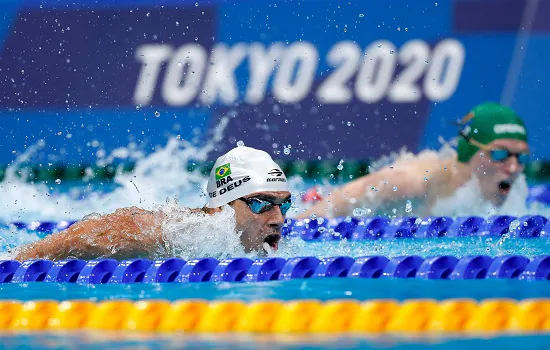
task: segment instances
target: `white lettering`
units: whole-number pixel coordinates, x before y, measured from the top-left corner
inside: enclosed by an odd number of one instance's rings
[[[516,124],[497,124],[495,125],[494,126],[494,132],[498,134],[509,133],[519,133],[525,135],[526,133],[525,129],[523,126]]]
[[[411,40],[404,45],[399,51],[399,63],[404,67],[402,72],[396,78],[388,93],[388,99],[393,102],[418,102],[422,97],[422,89],[418,86],[417,82],[426,69],[430,54],[430,48],[423,40]]]
[[[442,41],[434,48],[429,68],[424,80],[424,91],[426,95],[430,100],[438,102],[446,100],[454,93],[458,85],[464,63],[465,55],[465,50],[461,43],[453,39],[448,39]]]
[[[142,63],[141,68],[133,98],[135,104],[140,104],[144,105],[151,102],[158,78],[161,66],[169,57],[172,51],[171,47],[167,45],[160,45],[148,44],[138,47],[135,53],[136,59]]]
[[[274,43],[266,52],[264,46],[258,43],[251,43],[249,50],[249,77],[245,100],[248,104],[258,104],[264,99],[269,80],[275,68],[279,63],[284,51],[283,43]]]
[[[165,75],[165,79],[162,88],[162,94],[167,104],[174,106],[184,106],[191,102],[196,96],[199,90],[202,77],[205,69],[207,56],[203,47],[197,44],[186,44],[176,51],[169,64]]]
[[[396,65],[395,47],[390,41],[380,40],[373,43],[367,47],[360,71],[356,80],[355,89],[357,96],[360,100],[366,103],[374,103],[380,101],[385,95],[393,76]]]
[[[314,44],[305,41],[295,42],[287,46],[281,42],[277,42],[268,47],[260,43],[238,43],[231,46],[222,43],[215,45],[210,56],[203,46],[195,43],[187,44],[175,49],[167,45],[159,44],[142,45],[136,49],[135,58],[141,65],[133,98],[135,104],[149,104],[153,99],[157,85],[161,84],[160,95],[166,104],[172,106],[184,106],[196,100],[204,105],[210,105],[218,101],[226,105],[232,104],[241,99],[250,104],[259,104],[265,99],[270,83],[273,97],[282,103],[297,103],[310,94],[316,77],[321,80],[314,94],[320,104],[347,104],[355,98],[364,103],[376,103],[385,98],[394,103],[414,103],[424,97],[431,101],[444,101],[453,95],[459,83],[465,59],[465,49],[458,40],[447,39],[440,42],[431,50],[428,44],[421,40],[409,40],[398,51],[394,44],[383,39],[370,43],[363,52],[356,42],[350,41],[336,42],[327,53],[326,61],[333,69],[327,74],[316,75],[320,56]],[[248,77],[237,77],[237,72],[247,73],[238,67],[248,59]],[[398,63],[400,67],[399,74],[395,76]]]
[[[243,43],[239,43],[230,48],[224,44],[217,44],[213,50],[210,61],[210,65],[207,71],[203,91],[200,98],[201,102],[205,104],[212,104],[219,96],[224,104],[229,104],[235,102],[238,97],[238,89],[235,77],[235,70],[247,55],[247,46]]]
[[[328,53],[327,61],[330,65],[336,68],[323,82],[319,87],[317,91],[317,97],[320,102],[325,103],[334,103],[341,104],[349,102],[353,97],[353,92],[348,86],[348,82],[357,71],[357,67],[360,61],[362,51],[356,43],[351,41],[346,41],[335,44]]]
[[[316,47],[308,42],[296,42],[291,45],[287,49],[275,76],[273,90],[273,94],[276,99],[283,103],[294,103],[299,101],[305,97],[309,91],[313,82],[318,62],[318,53]]]

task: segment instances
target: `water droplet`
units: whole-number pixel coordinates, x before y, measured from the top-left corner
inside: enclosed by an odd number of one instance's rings
[[[364,14],[360,13],[362,14],[359,14],[359,17],[362,18],[364,17]]]
[[[198,1],[197,3],[196,1],[195,6],[198,7],[199,5]]]
[[[290,153],[290,148],[284,147],[283,153],[286,155],[289,155]]]
[[[406,202],[405,211],[408,213],[412,212],[412,204],[410,200],[407,200]]]
[[[288,123],[288,120],[286,118],[284,122],[287,123]]]
[[[150,13],[149,11],[146,15],[146,17],[150,17]]]
[[[512,232],[510,231],[514,231],[520,226],[520,222],[519,220],[515,220],[511,222],[509,226],[509,231]]]
[[[349,120],[347,123],[347,126],[351,126],[351,122]]]
[[[61,180],[61,179],[57,179],[56,178],[55,183],[59,185],[59,183],[60,185],[62,181]]]
[[[239,147],[243,147],[245,145],[243,141],[241,140],[240,139],[237,143],[238,148]]]
[[[160,118],[160,112],[156,111],[155,110],[154,116],[158,118],[159,116]]]
[[[393,189],[394,192],[398,190],[398,187],[394,186]]]
[[[390,55],[393,55],[394,54],[394,50],[390,50]]]

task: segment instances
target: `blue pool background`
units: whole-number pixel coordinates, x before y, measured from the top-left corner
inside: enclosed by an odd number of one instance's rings
[[[21,166],[105,166],[112,152],[124,162],[153,154],[175,137],[197,145],[205,145],[220,128],[223,132],[207,155],[195,153],[198,162],[212,160],[239,141],[265,150],[281,160],[372,160],[404,148],[414,151],[436,148],[456,135],[455,120],[466,114],[473,105],[490,99],[513,107],[526,120],[534,161],[549,161],[550,149],[546,144],[550,123],[547,95],[550,90],[550,21],[550,2],[545,0],[423,0],[409,1],[357,0],[342,2],[334,0],[276,1],[229,0],[178,1],[122,0],[97,3],[91,0],[0,0],[0,160],[0,167],[10,166],[18,158]],[[488,280],[463,281],[400,279],[322,279],[253,283],[88,285],[49,283],[0,284],[0,299],[33,300],[183,299],[188,298],[253,300],[271,298],[286,300],[315,298],[320,299],[433,298],[439,300],[450,298],[511,298],[519,300],[550,296],[548,281]],[[235,69],[236,101],[226,104],[219,98],[211,104],[201,103],[200,94],[190,103],[174,107],[163,88],[167,63],[162,65],[150,100],[142,105],[133,98],[142,68],[137,50],[144,45],[166,44],[174,48],[192,43],[210,50],[219,43],[231,47],[261,45],[266,48],[276,41],[288,46],[298,42],[310,42],[319,57],[313,80],[304,98],[297,103],[280,102],[273,90],[275,73],[269,76],[265,96],[255,104],[244,101],[253,63],[248,57]],[[455,91],[440,102],[428,96],[425,90],[426,70],[415,81],[422,95],[416,101],[397,101],[389,96],[389,89],[378,89],[381,99],[369,104],[361,100],[352,88],[353,97],[344,104],[322,104],[315,95],[334,69],[329,62],[330,51],[338,44],[352,40],[362,50],[377,40],[385,40],[396,46],[396,57],[411,42],[419,41],[429,47],[429,65],[435,48],[443,42],[458,42],[466,54]],[[467,340],[444,337],[401,338],[395,336],[369,339],[350,337],[305,337],[189,336],[161,337],[149,334],[0,334],[0,348],[205,348],[352,348],[443,349],[480,348],[547,349],[550,336],[502,336]],[[538,256],[550,253],[548,238],[525,239],[472,237],[351,242],[319,242],[289,241],[281,243],[281,253],[287,256],[436,255],[448,254],[460,257],[473,254]],[[27,184],[11,180],[0,183],[0,190],[12,189],[0,199],[3,221],[78,220],[87,212],[103,210],[101,196],[112,192],[120,183],[53,184],[56,182]],[[45,233],[1,227],[0,231],[1,253],[42,237]],[[126,196],[112,196],[109,209],[119,204],[162,204],[167,194],[147,198],[146,188],[139,186],[144,195],[122,201]],[[158,167],[162,173],[188,176],[178,162],[177,152]],[[205,178],[185,177],[182,196],[194,197]],[[533,198],[549,204],[549,192],[532,191]],[[170,181],[157,176],[147,184],[149,190]],[[134,173],[121,180],[134,192],[134,185],[128,185]],[[400,64],[394,74],[402,72],[407,65]],[[60,200],[60,196],[70,193],[71,200]],[[347,82],[350,87],[355,81],[356,73]],[[39,146],[25,157],[20,157],[35,146]],[[319,183],[328,183],[328,179],[315,179]]]

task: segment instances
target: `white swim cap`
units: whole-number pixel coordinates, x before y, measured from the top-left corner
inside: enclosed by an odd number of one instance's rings
[[[286,177],[279,166],[275,163],[269,154],[263,151],[248,147],[240,146],[231,150],[217,159],[211,171],[207,187],[209,199],[205,207],[212,208],[219,207],[239,198],[256,192],[271,191],[289,191],[289,189]]]

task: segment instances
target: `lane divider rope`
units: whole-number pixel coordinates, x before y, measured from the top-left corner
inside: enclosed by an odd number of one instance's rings
[[[384,256],[367,256],[354,258],[343,256],[321,258],[313,257],[277,258],[230,258],[218,260],[214,258],[190,259],[171,258],[152,261],[147,259],[136,259],[119,261],[112,259],[85,260],[73,259],[56,261],[44,260],[32,260],[21,262],[13,260],[0,260],[0,283],[18,283],[37,282],[93,284],[160,283],[227,282],[252,282],[313,278],[404,278],[457,280],[472,279],[495,279],[550,280],[550,255],[537,256],[532,258],[516,255],[493,257],[482,255],[467,256],[460,258],[449,256],[422,257],[413,255],[389,258]]]
[[[533,299],[518,301],[507,299],[489,299],[479,302],[468,299],[452,299],[440,301],[429,299],[417,299],[400,302],[392,300],[376,300],[361,302],[354,300],[335,300],[324,302],[316,300],[299,300],[287,302],[272,300],[257,301],[249,303],[238,301],[226,301],[182,300],[171,303],[163,300],[131,301],[126,300],[106,301],[96,303],[89,301],[32,301],[24,302],[0,301],[0,330],[18,331],[95,330],[107,330],[216,333],[221,332],[270,333],[336,333],[347,332],[376,334],[385,333],[540,333],[550,331],[550,299]]]

